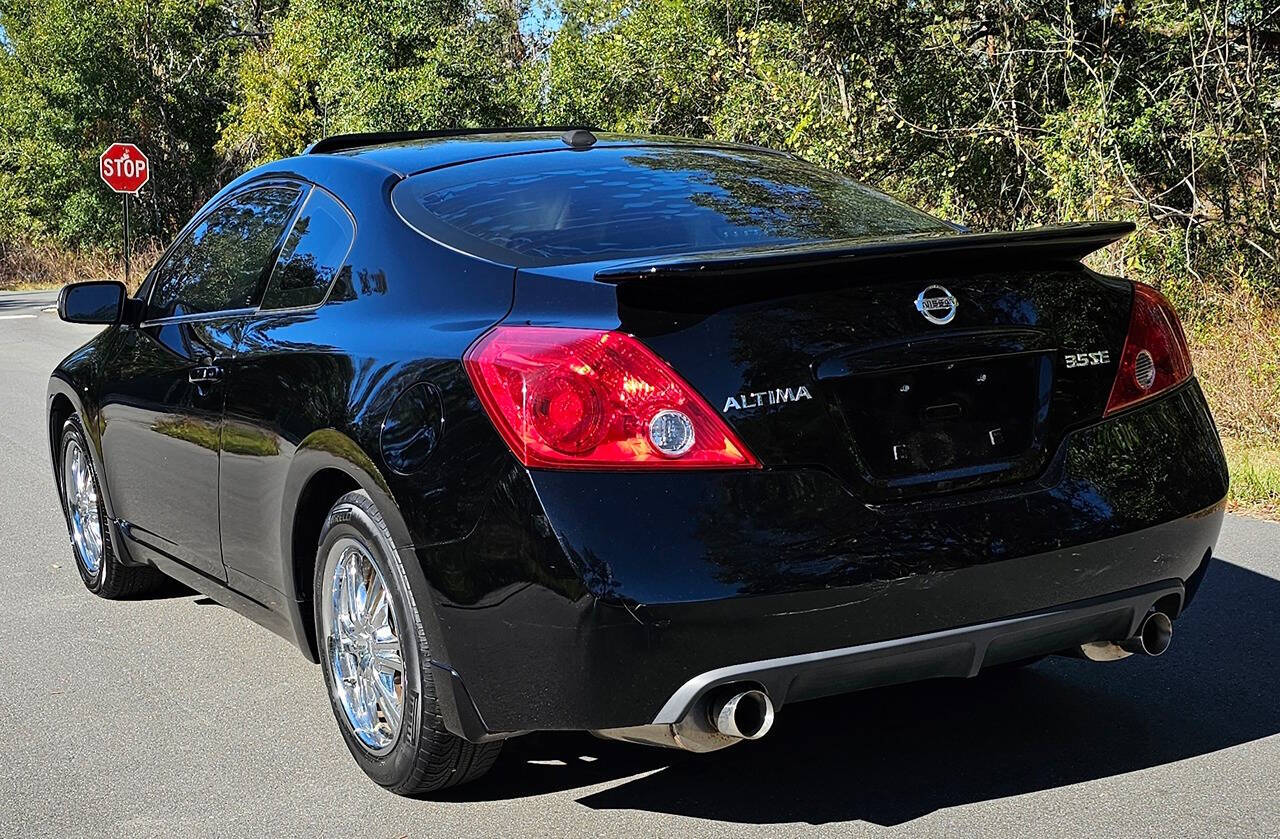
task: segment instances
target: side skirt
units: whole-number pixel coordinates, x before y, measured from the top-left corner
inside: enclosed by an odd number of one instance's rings
[[[151,563],[166,575],[271,631],[305,651],[309,650],[309,644],[302,627],[296,625],[283,610],[287,609],[283,596],[238,572],[229,569],[229,583],[224,583],[150,546],[146,546],[146,554]],[[231,586],[238,584],[245,588],[256,589],[254,593],[263,596],[269,591],[279,599],[277,608]],[[131,548],[136,543],[129,534],[129,523],[116,518],[113,523],[117,532]]]

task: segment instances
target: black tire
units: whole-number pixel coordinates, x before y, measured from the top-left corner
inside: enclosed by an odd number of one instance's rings
[[[58,487],[71,541],[72,555],[82,580],[89,591],[105,599],[127,599],[151,592],[162,584],[165,578],[158,570],[150,566],[125,565],[119,561],[113,545],[113,532],[102,498],[101,487],[82,425],[78,417],[74,414],[64,423],[58,451]],[[73,444],[83,453],[83,460],[97,497],[96,516],[102,539],[101,557],[96,568],[92,569],[74,538],[71,507],[65,478],[67,453]]]
[[[340,731],[357,764],[374,781],[394,793],[407,796],[420,796],[475,780],[491,769],[501,749],[501,742],[473,744],[445,730],[440,713],[420,611],[394,543],[378,509],[366,492],[355,491],[338,498],[321,529],[313,583],[314,615],[318,648],[330,703]],[[390,601],[404,667],[401,686],[403,715],[394,744],[383,754],[374,753],[354,732],[335,687],[333,648],[322,611],[329,575],[337,560],[335,545],[355,540],[381,575]]]

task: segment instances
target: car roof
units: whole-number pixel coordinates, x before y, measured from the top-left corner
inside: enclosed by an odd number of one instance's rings
[[[687,145],[692,147],[752,149],[782,155],[786,153],[749,145],[655,135],[628,135],[570,126],[527,128],[466,129],[454,131],[377,133],[336,135],[319,141],[308,148],[304,155],[329,155],[356,158],[407,177],[430,169],[494,157],[555,150],[584,150],[594,147],[615,147],[659,145]]]

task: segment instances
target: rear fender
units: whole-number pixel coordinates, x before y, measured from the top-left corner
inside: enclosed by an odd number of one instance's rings
[[[289,594],[286,607],[292,612],[290,619],[300,628],[312,626],[314,616],[303,611],[308,602],[302,595],[312,590],[312,580],[295,579],[292,539],[294,521],[303,493],[311,479],[325,470],[337,470],[350,477],[374,501],[389,531],[411,585],[433,660],[447,661],[441,630],[432,606],[431,587],[413,549],[413,542],[403,515],[382,472],[361,446],[349,436],[334,429],[321,429],[310,434],[300,443],[293,457],[283,494],[280,556],[285,558],[282,578],[283,590]],[[318,649],[313,648],[302,650],[314,661],[318,661]],[[302,632],[298,637],[313,638],[313,633]]]

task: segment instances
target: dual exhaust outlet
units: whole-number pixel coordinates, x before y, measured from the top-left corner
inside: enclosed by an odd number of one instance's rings
[[[1145,616],[1134,635],[1118,642],[1100,641],[1087,643],[1080,646],[1078,652],[1082,657],[1096,661],[1112,661],[1134,654],[1140,654],[1154,657],[1159,656],[1166,652],[1171,644],[1173,629],[1172,620],[1169,615],[1161,611],[1153,610]]]
[[[593,731],[595,735],[608,739],[701,752],[715,751],[745,740],[758,740],[767,734],[774,723],[775,709],[767,693],[757,686],[729,685],[710,692],[677,723],[645,725]],[[1152,609],[1143,619],[1134,635],[1119,641],[1099,641],[1086,643],[1071,651],[1075,655],[1096,661],[1112,661],[1134,654],[1160,656],[1170,647],[1172,636],[1172,618],[1164,612]]]
[[[774,710],[771,700],[763,690],[751,688],[722,691],[711,695],[707,705],[707,718],[714,733],[731,741],[759,739],[768,733],[774,722]],[[1135,634],[1118,642],[1094,642],[1081,645],[1080,652],[1087,658],[1094,660],[1114,660],[1136,654],[1157,657],[1165,653],[1171,645],[1173,630],[1172,618],[1164,611],[1152,610],[1143,618]]]

